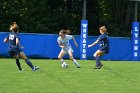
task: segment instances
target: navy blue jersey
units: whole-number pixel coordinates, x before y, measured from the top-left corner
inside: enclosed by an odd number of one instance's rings
[[[108,36],[105,32],[104,34],[101,34],[98,38],[98,39],[101,43],[100,47],[101,45],[101,47],[105,47],[109,48],[109,41]]]
[[[19,35],[13,32],[11,32],[7,37],[7,38],[9,41],[9,50],[14,50],[18,49],[18,45],[16,45],[16,38],[20,39],[19,38]]]

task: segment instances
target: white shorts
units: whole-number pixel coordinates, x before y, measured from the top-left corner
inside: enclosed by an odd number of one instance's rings
[[[61,51],[62,51],[66,54],[68,54],[69,51],[74,52],[72,48],[70,47],[66,48],[62,48]]]

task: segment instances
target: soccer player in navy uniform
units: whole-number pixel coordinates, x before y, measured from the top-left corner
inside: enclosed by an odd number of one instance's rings
[[[101,26],[103,27],[100,27],[99,32],[100,30],[100,34],[101,34],[98,38],[93,44],[87,46],[90,47],[91,47],[99,43],[100,41],[101,45],[100,43],[100,48],[93,54],[95,55],[93,55],[96,60],[96,65],[95,69],[100,69],[103,65],[100,61],[100,57],[104,55],[104,54],[108,54],[109,52],[109,41],[107,33],[107,30],[105,26]]]
[[[18,67],[18,68],[21,72],[22,70],[19,60],[19,57],[25,60],[26,63],[30,66],[33,71],[35,71],[39,69],[39,67],[37,66],[33,66],[32,64],[26,56],[22,51],[21,48],[25,48],[21,46],[19,41],[20,39],[19,34],[18,36],[19,29],[18,24],[17,26],[16,22],[14,22],[10,25],[10,29],[9,30],[11,31],[7,37],[5,38],[3,42],[6,43],[4,42],[9,42],[9,52],[10,56],[15,58],[16,59],[16,63]]]

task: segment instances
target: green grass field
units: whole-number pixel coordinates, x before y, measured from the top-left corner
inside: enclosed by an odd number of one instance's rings
[[[98,70],[93,69],[95,62],[94,60],[82,61],[78,60],[78,61],[81,65],[82,68],[79,69],[75,67],[75,66],[71,61],[67,60],[65,61],[68,62],[69,66],[68,68],[61,68],[60,63],[58,60],[51,60],[33,59],[31,60],[33,64],[40,66],[40,70],[35,72],[31,71],[30,69],[23,60],[20,60],[22,67],[26,70],[24,71],[18,71],[15,63],[14,59],[0,59],[0,93],[139,93],[140,91],[140,63],[138,62],[125,62],[117,61],[119,62],[111,61],[103,61],[104,66],[102,69]]]

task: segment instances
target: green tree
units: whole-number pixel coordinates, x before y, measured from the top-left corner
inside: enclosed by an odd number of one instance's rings
[[[72,34],[80,34],[80,22],[82,18],[83,0],[1,0],[0,3],[0,31],[8,31],[9,25],[11,22],[16,21],[20,27],[20,32],[35,33],[37,33],[58,34],[59,30],[62,29],[70,29],[72,32]],[[130,36],[131,24],[133,20],[134,2],[130,2],[126,0],[87,0],[87,19],[89,22],[89,35],[99,35],[99,30],[98,32],[99,27],[103,25],[107,26],[108,31],[110,36]]]

